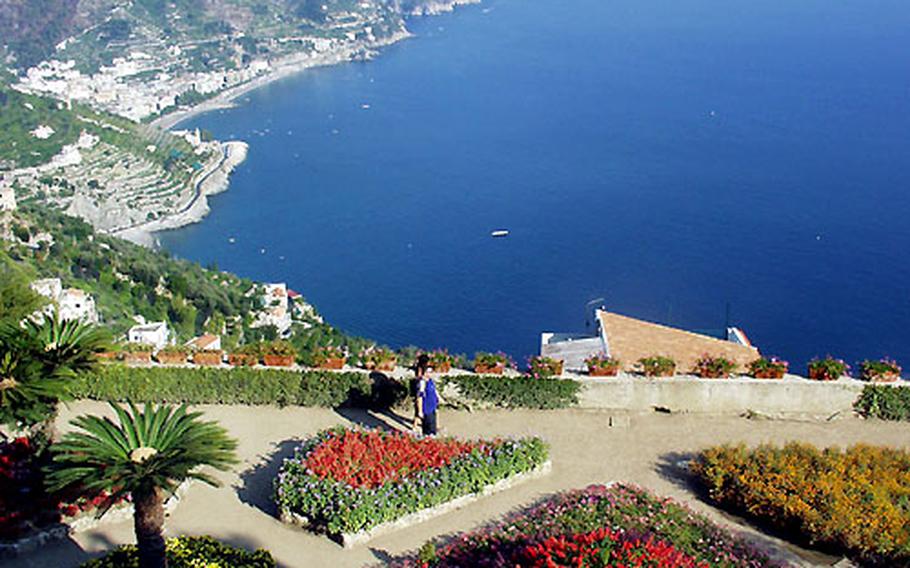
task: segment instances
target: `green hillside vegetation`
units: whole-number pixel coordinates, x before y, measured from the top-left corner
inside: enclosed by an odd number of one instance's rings
[[[171,175],[179,179],[187,178],[193,163],[200,159],[185,140],[153,128],[136,124],[124,118],[93,110],[85,105],[73,104],[70,110],[62,102],[49,98],[22,93],[9,87],[9,76],[0,77],[0,134],[0,170],[36,166],[47,162],[66,145],[76,142],[83,131],[97,136],[101,141],[131,154],[138,155],[164,167]],[[51,128],[55,132],[46,139],[39,139],[30,133],[42,124]],[[154,151],[150,152],[148,146],[155,146]]]
[[[92,294],[103,323],[117,336],[121,336],[133,323],[132,317],[139,314],[149,321],[167,321],[182,342],[205,332],[222,335],[224,347],[230,349],[241,343],[273,339],[278,335],[274,328],[250,328],[255,309],[261,307],[256,283],[213,267],[205,268],[195,263],[174,258],[165,252],[150,250],[120,239],[97,233],[85,222],[35,204],[25,204],[10,222],[13,233],[25,238],[40,232],[49,232],[56,242],[51,246],[41,245],[36,249],[28,247],[17,236],[11,241],[0,240],[0,319],[18,320],[36,310],[44,301],[27,287],[29,282],[41,278],[61,278],[64,287],[76,287]],[[327,324],[314,322],[308,327],[295,324],[290,340],[305,360],[322,345],[342,345],[355,354],[373,343],[365,339],[350,336]]]

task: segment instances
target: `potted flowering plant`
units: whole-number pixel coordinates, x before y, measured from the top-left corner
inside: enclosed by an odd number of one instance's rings
[[[788,370],[788,363],[775,357],[766,358],[760,357],[749,364],[750,373],[753,377],[761,379],[782,379]]]
[[[261,345],[257,343],[250,343],[242,346],[230,353],[228,357],[229,363],[233,366],[252,366],[258,364],[261,354]]]
[[[892,382],[896,381],[900,378],[901,368],[896,361],[886,358],[877,361],[865,360],[860,364],[861,372],[861,379],[873,382]]]
[[[816,358],[809,362],[808,367],[809,378],[813,380],[826,381],[832,381],[836,380],[847,373],[849,366],[842,360],[833,358],[827,355],[824,359]]]
[[[511,360],[505,353],[499,352],[495,353],[483,352],[477,352],[473,362],[475,374],[490,374],[501,375],[507,367],[511,367]]]
[[[224,352],[221,350],[197,350],[192,353],[192,362],[197,365],[210,366],[222,365]]]
[[[447,350],[435,350],[429,353],[428,352],[429,362],[429,366],[437,373],[444,374],[449,372],[456,359],[454,355],[449,354]]]
[[[297,353],[295,348],[291,344],[286,341],[280,340],[276,340],[263,344],[262,349],[262,358],[266,366],[288,367],[293,365],[295,361]]]
[[[379,347],[374,347],[361,352],[360,357],[362,364],[366,369],[376,371],[393,371],[397,363],[397,355],[391,350]]]
[[[158,362],[165,365],[179,365],[187,363],[188,349],[181,346],[169,345],[157,351],[155,357]]]
[[[601,354],[596,354],[585,359],[585,363],[588,368],[588,372],[590,376],[616,376],[621,368],[621,362],[617,359]]]
[[[122,346],[121,350],[124,361],[134,364],[147,364],[151,363],[151,358],[154,347],[150,345],[138,343],[127,343]]]
[[[671,377],[675,374],[676,366],[676,362],[671,358],[663,356],[649,356],[651,357],[642,358],[637,361],[643,375],[650,377]]]
[[[337,370],[343,368],[345,363],[345,354],[339,346],[330,346],[318,347],[313,355],[313,363],[317,368],[324,369],[332,369]]]
[[[736,367],[735,363],[721,356],[713,356],[706,354],[697,360],[693,369],[693,373],[702,378],[728,378],[732,372]]]
[[[549,378],[561,375],[563,371],[563,361],[544,356],[534,356],[529,359],[529,376],[539,379],[544,378]]]

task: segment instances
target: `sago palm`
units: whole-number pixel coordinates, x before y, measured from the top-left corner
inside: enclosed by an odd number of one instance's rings
[[[44,318],[40,324],[29,320],[20,325],[8,324],[0,325],[0,421],[13,428],[28,427],[53,420],[57,402],[69,399],[68,382],[78,372],[89,370],[95,363],[95,352],[103,348],[108,336],[102,329],[73,320],[61,320],[54,318]]]
[[[218,423],[200,420],[201,412],[188,412],[185,405],[178,408],[146,405],[142,412],[130,402],[128,409],[111,403],[119,421],[90,415],[79,416],[70,423],[78,430],[66,434],[53,448],[54,458],[48,481],[49,489],[78,488],[89,496],[110,491],[113,502],[129,494],[135,507],[134,526],[141,568],[166,566],[165,547],[163,532],[165,498],[185,479],[197,479],[215,487],[219,481],[198,469],[206,465],[225,472],[236,460],[236,443]]]

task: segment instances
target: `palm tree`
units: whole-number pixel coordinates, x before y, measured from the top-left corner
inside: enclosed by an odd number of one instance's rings
[[[119,420],[119,425],[109,418],[87,415],[77,417],[70,423],[79,430],[67,434],[53,447],[54,459],[48,478],[48,488],[53,491],[75,487],[92,496],[106,491],[111,493],[110,504],[129,494],[135,507],[134,525],[141,568],[167,567],[163,535],[165,494],[172,493],[185,479],[197,479],[213,486],[219,485],[215,478],[198,470],[200,466],[211,466],[223,472],[237,461],[234,451],[237,443],[215,422],[200,421],[200,412],[188,412],[185,405],[177,407],[145,405],[143,412],[130,402],[128,410],[116,404],[110,403]]]
[[[79,372],[90,370],[95,364],[95,353],[103,348],[107,342],[107,333],[99,328],[73,320],[60,320],[56,315],[52,318],[45,318],[39,323],[27,319],[22,325],[9,323],[0,324],[0,421],[14,429],[22,427],[30,428],[42,424],[50,434],[49,426],[55,417],[57,402],[70,399],[68,387],[70,380]]]

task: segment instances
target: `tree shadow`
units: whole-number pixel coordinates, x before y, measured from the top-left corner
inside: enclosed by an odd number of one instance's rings
[[[413,423],[390,409],[375,410],[345,407],[335,408],[335,412],[347,420],[351,422],[364,427],[392,431],[403,429],[410,429]]]
[[[690,469],[690,465],[695,458],[695,454],[690,452],[669,452],[660,456],[655,469],[660,477],[670,482],[677,487],[692,492],[701,500],[707,500],[708,496],[706,491],[702,484],[698,483],[697,479]]]
[[[293,456],[295,451],[302,441],[298,438],[292,438],[280,442],[274,445],[275,450],[267,456],[259,455],[260,461],[251,468],[240,474],[241,484],[235,487],[237,496],[243,503],[252,506],[273,517],[278,518],[278,510],[273,498],[273,482],[277,477],[280,469],[285,460]]]

